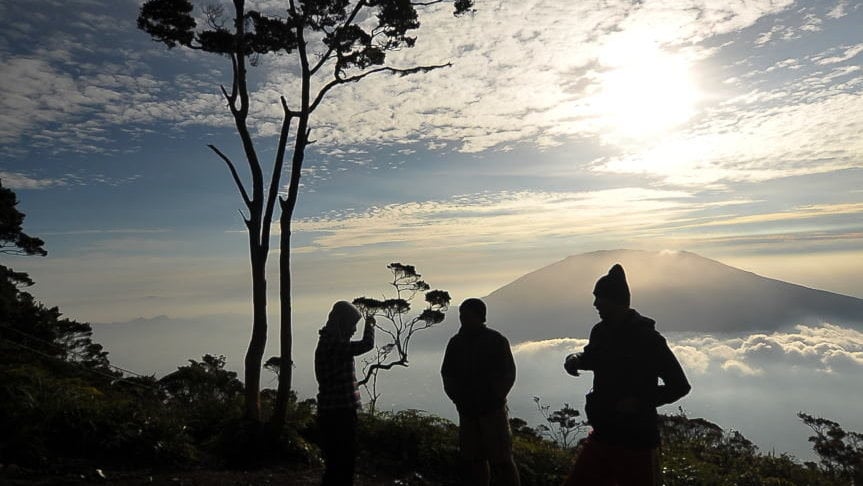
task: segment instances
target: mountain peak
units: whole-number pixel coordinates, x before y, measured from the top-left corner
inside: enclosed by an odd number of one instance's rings
[[[643,314],[656,319],[658,329],[665,331],[729,332],[748,331],[769,331],[803,323],[819,324],[825,321],[849,325],[860,325],[863,314],[863,300],[788,283],[760,276],[687,251],[613,249],[574,255],[525,275],[491,293],[486,299],[489,306],[489,322],[504,331],[513,342],[562,337],[585,337],[598,318],[592,306],[592,292],[595,281],[617,263],[623,265],[632,294],[632,307]]]

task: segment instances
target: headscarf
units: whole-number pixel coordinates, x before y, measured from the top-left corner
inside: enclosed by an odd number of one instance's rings
[[[354,305],[346,301],[338,301],[333,306],[329,314],[328,319],[325,325],[320,331],[320,335],[328,335],[339,341],[344,341],[349,340],[353,333],[355,324],[359,321],[361,314]]]

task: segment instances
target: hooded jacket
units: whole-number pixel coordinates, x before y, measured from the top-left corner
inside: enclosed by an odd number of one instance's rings
[[[462,326],[457,334],[450,339],[445,352],[441,372],[445,392],[455,404],[460,414],[468,416],[480,416],[500,409],[506,405],[506,397],[515,382],[516,369],[508,340],[500,333],[483,324],[475,327]]]
[[[655,321],[631,309],[625,319],[615,324],[603,321],[595,325],[590,334],[589,343],[578,356],[578,368],[594,371],[593,390],[588,394],[585,409],[589,423],[593,428],[597,438],[614,444],[632,447],[657,447],[660,442],[656,407],[676,401],[687,394],[691,388],[681,366],[664,339],[655,329]],[[627,399],[634,408],[630,410],[620,403]],[[657,382],[661,377],[662,385]]]
[[[362,339],[358,341],[350,341],[355,325],[362,315],[353,305],[345,301],[339,301],[333,306],[326,324],[319,332],[320,336],[315,352],[315,373],[319,388],[318,398],[318,410],[352,409],[360,408],[361,404],[355,369],[354,356],[365,353],[374,347],[374,328],[370,321],[366,321]]]

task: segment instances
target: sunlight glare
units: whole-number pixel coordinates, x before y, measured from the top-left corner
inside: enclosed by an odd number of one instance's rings
[[[694,114],[699,94],[691,75],[689,63],[683,55],[666,52],[653,42],[638,42],[631,39],[623,42],[608,43],[600,60],[607,70],[598,75],[601,87],[593,101],[596,110],[604,125],[614,133],[627,138],[641,139],[669,131],[689,120]]]

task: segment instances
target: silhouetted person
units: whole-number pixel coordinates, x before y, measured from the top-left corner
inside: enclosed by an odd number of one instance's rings
[[[512,438],[508,420],[506,398],[515,381],[516,369],[508,340],[498,332],[486,326],[486,305],[479,299],[472,298],[464,301],[459,308],[460,330],[448,343],[442,364],[441,373],[445,392],[454,403],[459,413],[459,443],[462,456],[470,465],[471,484],[484,486],[489,484],[491,468],[494,472],[497,484],[520,485],[518,472],[512,456]]]
[[[663,338],[655,329],[655,322],[630,308],[630,293],[623,268],[616,263],[606,275],[599,279],[594,289],[595,305],[601,320],[591,331],[588,343],[582,352],[567,356],[564,367],[568,373],[578,376],[578,369],[594,371],[593,390],[587,394],[585,409],[592,431],[580,446],[580,451],[565,486],[657,486],[661,484],[659,476],[659,451],[660,439],[656,407],[676,401],[688,393],[691,388],[679,363]],[[663,385],[657,384],[660,377]]]
[[[315,353],[315,374],[319,385],[318,402],[318,422],[321,435],[321,446],[325,463],[322,485],[352,485],[356,452],[357,411],[361,405],[355,370],[354,357],[369,351],[374,347],[374,318],[366,317],[363,338],[359,341],[350,341],[362,314],[346,300],[334,303],[326,324],[319,332],[320,336]]]

